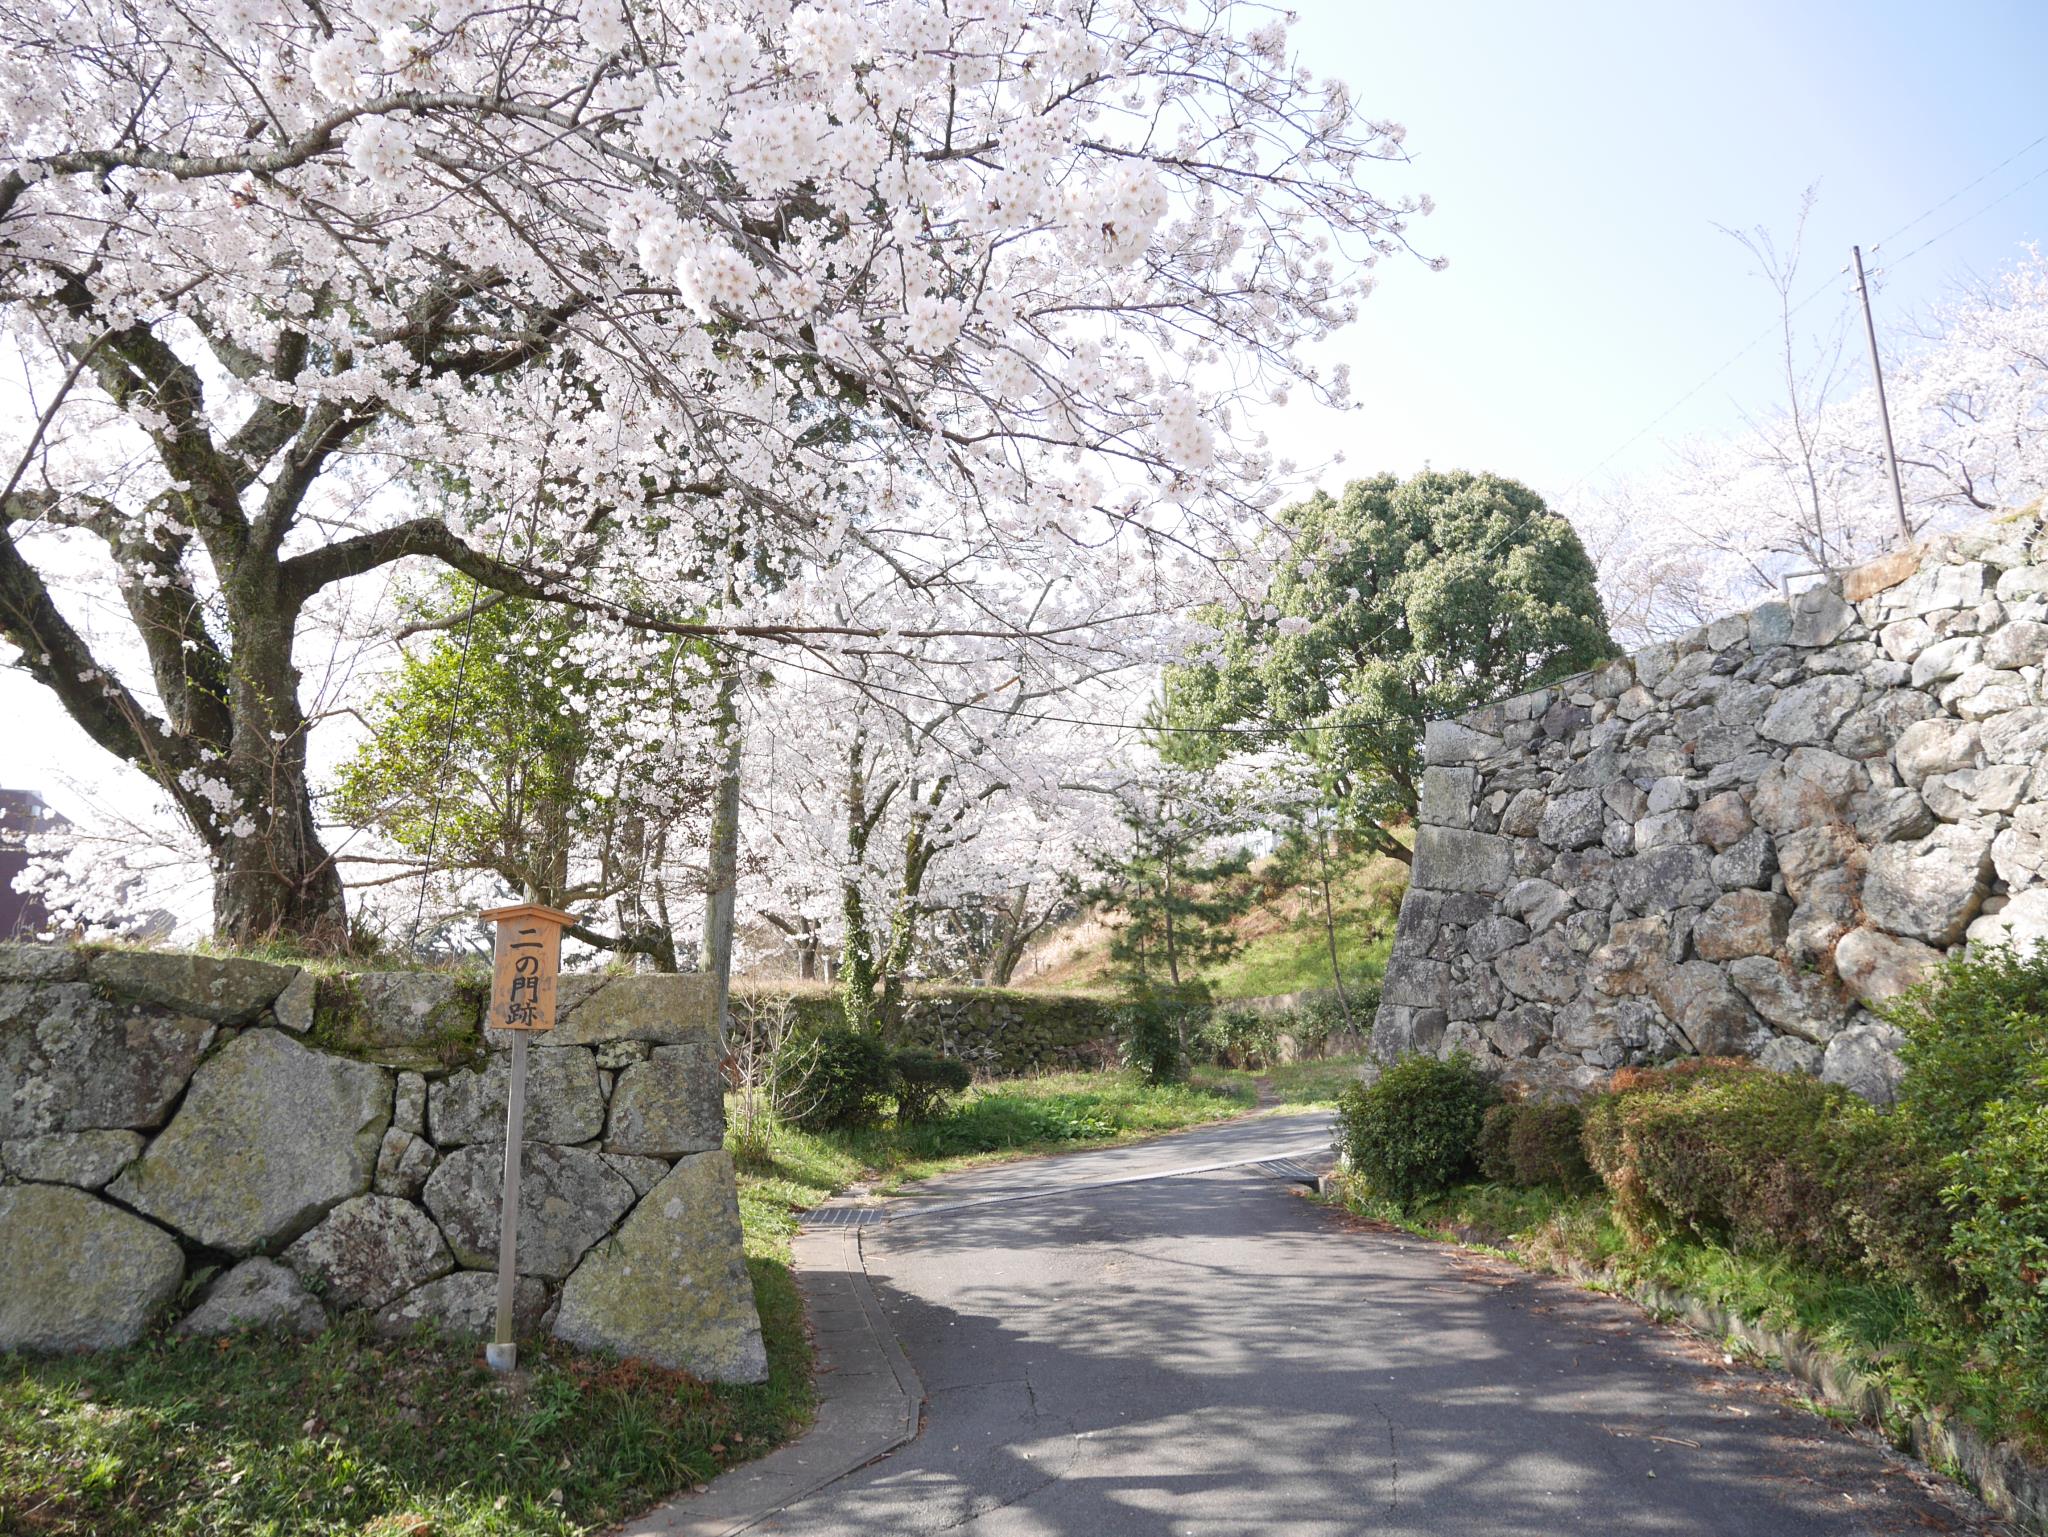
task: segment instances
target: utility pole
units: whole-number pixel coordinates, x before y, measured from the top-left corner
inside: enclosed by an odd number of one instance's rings
[[[1902,547],[1911,547],[1913,534],[1905,512],[1901,480],[1891,427],[1879,352],[1860,246],[1852,246],[1852,254],[1862,305],[1884,440],[1888,467]]]

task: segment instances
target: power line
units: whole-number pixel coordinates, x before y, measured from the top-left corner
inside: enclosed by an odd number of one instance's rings
[[[2041,145],[2048,142],[2048,134],[2043,134],[2012,154],[1988,171],[1971,182],[1953,192],[1906,223],[1883,237],[1870,248],[1874,251],[1880,249],[1885,242],[1895,239],[1899,236],[1958,199],[1962,196],[1990,179],[1998,173]],[[1924,249],[1924,245],[1917,249]],[[2014,191],[2020,190],[2017,186]],[[1941,238],[1936,235],[1935,239]],[[2027,185],[2023,182],[2021,186]]]

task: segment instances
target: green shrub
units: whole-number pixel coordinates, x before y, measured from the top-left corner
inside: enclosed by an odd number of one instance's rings
[[[1299,1056],[1304,1059],[1320,1058],[1326,1055],[1332,1038],[1344,1027],[1344,1015],[1334,995],[1309,997],[1281,1028],[1293,1038]]]
[[[1275,1054],[1277,1033],[1272,1019],[1253,1011],[1239,1008],[1214,1009],[1199,1034],[1202,1049],[1210,1061],[1226,1067],[1259,1069],[1270,1066]]]
[[[1445,1189],[1471,1170],[1475,1145],[1495,1091],[1470,1058],[1460,1053],[1448,1059],[1412,1055],[1387,1069],[1375,1083],[1352,1085],[1339,1099],[1340,1140],[1351,1167],[1374,1193],[1404,1206]]]
[[[2048,1104],[2048,944],[2038,944],[2025,954],[2008,947],[1980,948],[1970,960],[1948,963],[1888,1007],[1886,1016],[1907,1033],[1902,1054],[1908,1069],[1899,1091],[1899,1104],[1929,1147],[1942,1154],[1958,1154],[1973,1144],[1988,1106],[2001,1100]]]
[[[1938,1275],[1945,1221],[1934,1167],[1912,1145],[1904,1119],[1880,1112],[1847,1091],[1803,1075],[1770,1072],[1745,1062],[1709,1061],[1617,1075],[1616,1089],[1586,1109],[1582,1148],[1611,1193],[1615,1218],[1632,1240],[1644,1246],[1686,1232],[1742,1250],[1774,1250],[1823,1269],[1859,1269],[1923,1279]]]
[[[1482,1179],[1499,1184],[1515,1183],[1515,1170],[1509,1148],[1513,1125],[1524,1106],[1519,1101],[1506,1101],[1491,1106],[1485,1111],[1480,1130],[1474,1145],[1474,1164]]]
[[[2048,1106],[2000,1102],[1986,1109],[1978,1143],[1950,1160],[1954,1178],[1946,1193],[1957,1214],[1951,1252],[1960,1274],[1982,1292],[1979,1307],[1989,1357],[2019,1396],[2021,1408],[2033,1416],[2048,1416],[2048,1198]]]
[[[792,1037],[782,1048],[773,1066],[773,1090],[778,1119],[808,1130],[869,1125],[879,1119],[895,1086],[890,1053],[876,1035],[839,1026]]]
[[[1152,1084],[1177,1083],[1185,1074],[1186,1066],[1183,1036],[1188,1006],[1172,1000],[1148,999],[1123,1005],[1116,1013],[1114,1034],[1120,1063]]]
[[[929,1050],[914,1047],[897,1050],[891,1058],[898,1120],[903,1123],[918,1123],[938,1119],[948,1112],[953,1097],[967,1089],[972,1081],[971,1071],[964,1063]]]
[[[1525,1188],[1545,1186],[1580,1194],[1599,1185],[1582,1149],[1583,1118],[1579,1108],[1572,1104],[1507,1101],[1488,1108],[1475,1144],[1474,1160],[1480,1176],[1496,1183]]]
[[[1511,1125],[1507,1147],[1515,1185],[1526,1187],[1547,1186],[1574,1193],[1589,1191],[1599,1183],[1584,1155],[1582,1142],[1583,1116],[1577,1105],[1561,1103],[1523,1103]]]

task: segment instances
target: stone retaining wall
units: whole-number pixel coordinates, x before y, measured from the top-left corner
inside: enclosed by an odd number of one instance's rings
[[[1770,602],[1581,676],[1428,728],[1412,887],[1403,905],[1373,1041],[1378,1055],[1467,1050],[1536,1090],[1583,1091],[1614,1068],[1691,1054],[1748,1054],[1776,1068],[1814,1072],[1883,1101],[1897,1079],[1896,1031],[1868,1011],[1968,942],[2033,941],[2048,933],[2048,532],[2030,512],[1879,561],[1785,602]]]
[[[483,1337],[492,1329],[510,1039],[481,1030],[481,985],[446,973],[410,972],[321,977],[294,967],[202,956],[0,945],[0,1349],[92,1349],[132,1343],[171,1309],[177,1331],[211,1333],[254,1324],[315,1331],[339,1311],[367,1312],[380,1332],[403,1333],[422,1323]],[[563,977],[557,1027],[531,1050],[519,1237],[521,1333],[543,1333],[721,1380],[761,1380],[767,1366],[742,1246],[732,1167],[723,1147],[723,1097],[708,985],[698,976]]]

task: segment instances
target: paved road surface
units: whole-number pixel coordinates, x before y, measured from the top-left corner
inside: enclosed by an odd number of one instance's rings
[[[1649,1327],[1635,1309],[1398,1236],[1365,1231],[1258,1170],[1228,1169],[1142,1182],[1101,1182],[1236,1159],[1308,1154],[1328,1142],[1319,1114],[1240,1122],[1136,1148],[1037,1161],[936,1181],[860,1236],[867,1268],[927,1394],[925,1429],[915,1442],[752,1529],[811,1537],[879,1537],[961,1531],[980,1537],[1337,1537],[1341,1534],[1725,1534],[1751,1537],[1989,1531],[1923,1473],[1787,1402],[1772,1385],[1687,1336]]]

